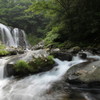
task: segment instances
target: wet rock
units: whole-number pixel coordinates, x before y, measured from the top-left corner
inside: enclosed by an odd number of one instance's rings
[[[75,46],[75,47],[69,49],[68,52],[75,54],[79,52],[81,49],[79,46]]]
[[[50,54],[52,55],[56,58],[61,59],[59,60],[64,60],[71,61],[73,56],[72,55],[71,53],[58,52],[54,52]]]
[[[96,61],[94,62],[90,63],[92,62],[85,62],[81,64],[76,65],[69,69],[67,73],[67,79],[70,81],[74,81],[72,82],[76,81],[88,83],[98,81],[100,81],[100,74],[99,76],[100,72],[100,61]]]
[[[15,55],[20,54],[24,54],[25,51],[21,48],[18,48],[10,47],[6,49],[9,53],[9,55]]]
[[[87,54],[80,52],[79,55],[80,58],[83,59],[87,59]]]
[[[14,64],[10,63],[6,65],[4,69],[4,77],[16,76],[14,75],[16,75],[16,71],[14,69]]]
[[[9,63],[5,66],[5,77],[15,76],[20,77],[24,77],[32,74],[36,74],[42,72],[48,71],[52,69],[54,67],[55,63],[52,58],[53,57],[49,56],[47,57],[43,57],[33,58],[31,61],[27,62],[23,60],[17,60],[17,62]]]
[[[10,55],[17,55],[17,50],[9,50]]]

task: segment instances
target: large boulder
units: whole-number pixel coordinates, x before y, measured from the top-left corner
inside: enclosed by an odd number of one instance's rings
[[[85,62],[74,66],[69,69],[66,75],[65,75],[68,81],[73,83],[76,82],[78,83],[79,82],[89,83],[94,82],[100,81],[100,61],[93,61],[95,62],[87,61],[89,62]]]
[[[34,58],[30,61],[27,62],[23,60],[18,60],[17,62],[13,63],[9,62],[11,63],[8,63],[5,67],[5,71],[4,69],[5,73],[5,77],[15,76],[20,77],[29,76],[27,75],[34,74],[42,72],[48,71],[53,68],[55,63],[52,57],[53,56],[49,56],[47,57],[42,57]]]

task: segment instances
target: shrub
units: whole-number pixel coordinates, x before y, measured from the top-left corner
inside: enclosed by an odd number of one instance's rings
[[[28,71],[30,67],[27,62],[23,61],[24,60],[21,60],[17,61],[15,65],[14,66],[14,67],[17,73],[18,72],[24,74],[28,73]]]

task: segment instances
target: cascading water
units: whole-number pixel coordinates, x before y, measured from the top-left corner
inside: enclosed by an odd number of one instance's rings
[[[55,61],[58,65],[56,66],[51,70],[47,72],[35,75],[30,76],[23,79],[17,80],[13,78],[6,79],[0,80],[0,100],[60,100],[60,97],[62,93],[59,94],[55,92],[54,94],[50,93],[47,93],[47,91],[49,91],[53,84],[54,83],[57,81],[59,81],[63,78],[62,77],[70,67],[79,63],[81,63],[85,61],[78,58],[79,57],[75,57],[74,56],[73,61],[61,61],[58,59],[54,59]],[[2,67],[1,65],[0,67]]]
[[[3,43],[4,44],[7,46],[11,46],[16,47],[20,46],[26,48],[27,48],[28,45],[27,44],[25,33],[23,30],[17,28],[11,29],[9,28],[11,27],[8,27],[2,24],[0,24],[0,30],[1,40]]]

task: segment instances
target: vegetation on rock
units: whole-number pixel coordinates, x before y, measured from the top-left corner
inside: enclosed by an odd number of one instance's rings
[[[7,48],[2,44],[0,42],[0,57],[5,56],[10,54],[10,52],[4,49]]]
[[[31,74],[33,74],[46,71],[51,70],[49,69],[53,68],[53,66],[55,62],[53,61],[53,57],[51,56],[47,56],[49,57],[43,57],[35,58],[31,61],[30,62],[26,62],[22,60],[17,61],[15,65],[14,66],[15,71],[17,72],[17,76],[25,76]]]

